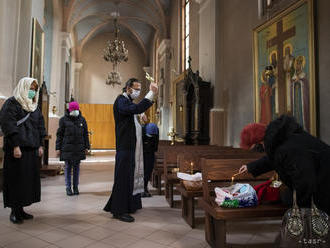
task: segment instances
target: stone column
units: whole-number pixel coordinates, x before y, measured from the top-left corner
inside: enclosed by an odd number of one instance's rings
[[[74,64],[74,74],[75,72],[74,79],[75,79],[74,86],[74,96],[75,100],[79,102],[80,98],[80,76],[81,70],[83,66],[83,64],[79,62],[75,63]]]
[[[71,37],[70,38],[70,33],[63,32],[62,34],[61,53],[60,74],[60,83],[58,86],[57,90],[58,94],[57,93],[59,111],[59,115],[63,115],[65,110],[64,105],[65,107],[65,93],[66,93],[65,89],[66,85],[65,86],[66,68],[66,62],[69,62],[70,50],[72,46]]]
[[[159,91],[160,89],[159,95],[162,96],[162,101],[159,107],[161,123],[160,124],[160,139],[168,139],[167,135],[171,127],[173,127],[173,120],[172,111],[170,103],[170,88],[171,84],[170,79],[170,39],[163,39],[157,50],[157,56],[159,72],[159,77],[158,81],[159,85]]]
[[[221,26],[220,28],[221,16],[220,12],[221,10],[221,1],[217,0],[194,0],[200,4],[199,17],[199,33],[199,69],[201,77],[206,81],[210,81],[213,87],[213,107],[210,112],[210,143],[214,145],[224,145],[225,141],[226,117],[224,105],[224,99],[223,87],[221,77],[222,72],[221,67],[222,60],[221,55]]]

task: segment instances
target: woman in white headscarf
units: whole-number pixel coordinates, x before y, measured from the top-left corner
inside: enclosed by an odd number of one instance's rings
[[[4,135],[4,178],[3,193],[4,207],[10,207],[12,210],[10,216],[10,221],[16,224],[22,223],[24,219],[32,219],[33,216],[25,212],[23,208],[24,207],[40,201],[40,183],[39,160],[43,153],[43,139],[46,134],[45,130],[43,117],[41,112],[38,107],[39,89],[37,80],[32,78],[24,77],[19,82],[14,91],[14,96],[7,99],[2,108],[0,114],[0,125]]]

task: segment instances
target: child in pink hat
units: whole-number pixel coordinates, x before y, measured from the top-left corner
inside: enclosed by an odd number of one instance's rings
[[[79,194],[78,186],[79,182],[80,161],[86,159],[86,152],[90,148],[87,123],[85,119],[81,114],[79,110],[79,103],[74,101],[69,103],[68,110],[64,117],[61,118],[59,122],[59,127],[57,132],[56,149],[61,161],[65,161],[65,173],[66,193],[70,196]],[[71,185],[71,175],[73,169],[73,181]]]

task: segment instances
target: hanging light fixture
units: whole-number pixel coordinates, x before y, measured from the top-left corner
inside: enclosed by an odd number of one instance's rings
[[[128,60],[128,51],[125,47],[124,41],[120,41],[118,36],[120,29],[119,31],[118,23],[119,11],[111,13],[111,15],[114,19],[115,37],[115,39],[107,42],[107,46],[104,50],[104,58],[107,62],[111,62],[113,65],[113,71],[108,74],[108,78],[106,80],[106,84],[111,85],[113,86],[117,84],[120,85],[122,81],[120,74],[118,70],[118,67],[121,62],[127,62]]]

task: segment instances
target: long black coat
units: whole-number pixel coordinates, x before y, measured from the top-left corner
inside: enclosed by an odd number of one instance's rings
[[[70,116],[68,112],[61,118],[59,122],[59,127],[57,131],[56,150],[60,150],[60,160],[64,161],[71,160],[78,161],[86,159],[86,155],[85,153],[86,149],[90,149],[90,145],[89,141],[87,124],[85,118],[80,114],[78,117]]]
[[[330,199],[329,195],[330,183],[330,148],[327,144],[305,132],[291,117],[283,116],[270,123],[266,130],[264,142],[267,155],[260,159],[247,165],[249,172],[256,176],[274,170],[278,173],[280,178],[286,186],[292,189],[296,189],[297,195],[298,205],[302,207],[310,207],[311,203],[311,196],[313,196],[315,203],[319,208],[330,214]]]
[[[13,208],[27,206],[33,203],[40,201],[41,188],[40,183],[40,173],[39,171],[40,159],[38,155],[38,148],[43,145],[43,139],[46,134],[43,117],[40,110],[38,108],[33,112],[31,112],[29,117],[25,122],[18,126],[17,127],[17,122],[27,116],[28,112],[24,110],[14,97],[10,97],[4,104],[0,113],[0,123],[4,136],[4,174],[3,191],[4,207],[11,207]],[[13,150],[16,145],[20,147],[22,154],[22,158],[14,158],[13,154]]]
[[[31,112],[29,118],[25,122],[18,126],[17,127],[17,122],[27,116],[28,112],[23,109],[18,101],[13,97],[9,97],[6,101],[3,106],[0,113],[0,123],[2,130],[4,134],[4,150],[11,150],[17,146],[31,148],[38,148],[43,145],[43,140],[46,134],[43,117],[38,107],[34,112]]]
[[[104,209],[106,211],[115,214],[132,213],[142,207],[141,198],[137,195],[133,196],[134,179],[135,159],[136,135],[136,131],[134,119],[134,114],[140,114],[146,111],[152,105],[151,101],[145,98],[138,104],[134,104],[130,98],[127,98],[123,95],[119,95],[115,101],[113,109],[114,113],[116,137],[116,155],[115,170],[114,183],[111,196]]]

